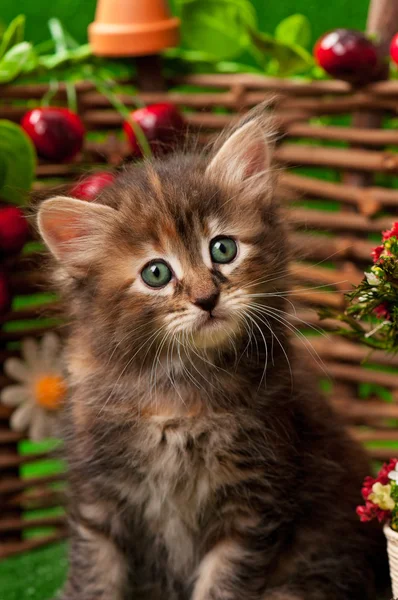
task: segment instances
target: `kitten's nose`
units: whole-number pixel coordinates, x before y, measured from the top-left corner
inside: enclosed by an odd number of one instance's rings
[[[211,312],[215,307],[217,304],[220,295],[218,291],[217,291],[206,297],[201,298],[197,298],[193,303],[200,308],[205,311]]]

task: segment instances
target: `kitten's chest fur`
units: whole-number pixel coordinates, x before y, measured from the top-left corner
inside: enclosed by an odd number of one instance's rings
[[[120,484],[122,493],[140,514],[147,528],[156,540],[165,545],[170,566],[176,573],[185,574],[191,572],[198,561],[201,533],[205,528],[214,509],[216,496],[222,487],[239,481],[239,473],[230,456],[238,426],[236,419],[230,415],[213,417],[173,418],[152,417],[141,422],[131,442],[134,458],[132,478]]]

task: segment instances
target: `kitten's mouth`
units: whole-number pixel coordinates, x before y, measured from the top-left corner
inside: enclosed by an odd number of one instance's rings
[[[203,315],[198,321],[195,327],[193,334],[196,345],[201,348],[210,348],[218,347],[226,342],[236,330],[236,326],[232,319],[222,314],[216,314],[208,313]]]

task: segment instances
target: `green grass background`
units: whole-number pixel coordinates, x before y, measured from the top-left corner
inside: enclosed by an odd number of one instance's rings
[[[304,14],[310,19],[313,29],[313,42],[324,30],[342,26],[363,29],[365,25],[368,4],[367,0],[334,0],[325,3],[319,0],[251,0],[257,11],[260,26],[263,31],[272,32],[279,21],[294,13],[300,12]],[[54,16],[59,18],[74,37],[83,42],[86,38],[87,25],[93,20],[95,10],[96,0],[17,0],[0,0],[0,24],[6,24],[15,16],[21,13],[27,15],[27,31],[28,39],[38,42],[48,38],[47,20]],[[176,0],[171,0],[169,5],[173,6]]]
[[[11,558],[0,563],[0,600],[48,600],[53,597],[63,582],[67,566],[65,544],[58,544],[45,549],[37,550],[21,556]],[[368,2],[364,0],[334,0],[326,4],[318,0],[252,0],[257,10],[260,27],[263,31],[272,32],[279,21],[294,13],[301,12],[310,19],[312,26],[313,42],[326,30],[341,26],[361,29],[365,27]],[[27,18],[27,38],[35,43],[49,38],[47,22],[50,17],[59,17],[67,30],[77,39],[83,43],[86,39],[87,25],[93,20],[96,0],[28,0],[0,0],[0,30],[18,14],[25,14]]]

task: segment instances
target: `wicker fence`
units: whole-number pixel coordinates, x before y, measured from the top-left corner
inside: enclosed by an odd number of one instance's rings
[[[393,182],[398,173],[398,129],[383,128],[387,121],[390,125],[398,110],[398,81],[381,82],[360,91],[353,90],[349,85],[339,81],[304,83],[246,75],[196,75],[168,82],[169,92],[140,93],[139,99],[146,103],[170,100],[183,109],[190,128],[205,142],[246,110],[268,97],[281,135],[276,154],[279,166],[292,168],[281,175],[278,191],[291,231],[290,236],[294,259],[291,269],[297,318],[292,318],[292,325],[302,326],[302,321],[319,326],[316,307],[344,307],[344,291],[360,281],[376,242],[370,236],[390,227],[398,214],[398,190],[393,189]],[[355,437],[367,444],[373,457],[386,458],[397,453],[395,444],[398,440],[398,358],[376,351],[370,355],[366,348],[342,338],[314,336],[310,341],[319,358],[313,362],[318,370],[320,359],[333,384],[331,397]],[[62,503],[63,487],[55,484],[64,478],[62,474],[33,480],[20,477],[20,467],[44,456],[21,456],[17,446],[24,436],[11,431],[8,425],[10,410],[0,406],[0,558],[64,537],[66,533],[63,516],[44,516],[26,521],[22,516],[27,509],[56,507]],[[88,137],[83,153],[73,164],[38,164],[35,187],[50,194],[55,182],[67,184],[88,170],[105,163],[119,165],[128,158],[128,148],[118,134],[123,119],[90,84],[79,84],[77,88],[80,114],[88,131],[104,131],[102,142]],[[43,318],[45,311],[57,305],[53,302],[48,306],[39,305],[12,312],[1,318],[0,359],[18,354],[18,345],[22,337],[42,335],[49,325]],[[40,266],[43,256],[36,250],[18,259],[12,267],[12,286],[15,296],[31,295],[43,289],[44,282]],[[0,117],[18,122],[26,110],[27,100],[40,100],[48,87],[41,85],[4,87],[1,92]],[[52,528],[48,535],[26,539],[26,530],[44,526]],[[386,403],[375,393],[376,385],[391,392],[392,401]],[[127,94],[120,97],[126,105],[133,107],[138,99]],[[363,383],[373,385],[367,398],[363,399]],[[8,325],[15,321],[28,323],[26,327],[15,329]],[[324,321],[325,330],[332,330],[337,324],[332,321]],[[5,376],[0,374],[0,388],[10,383]],[[298,345],[309,343],[304,339],[295,338]],[[66,100],[61,87],[58,101]],[[362,364],[367,357],[373,368]]]

